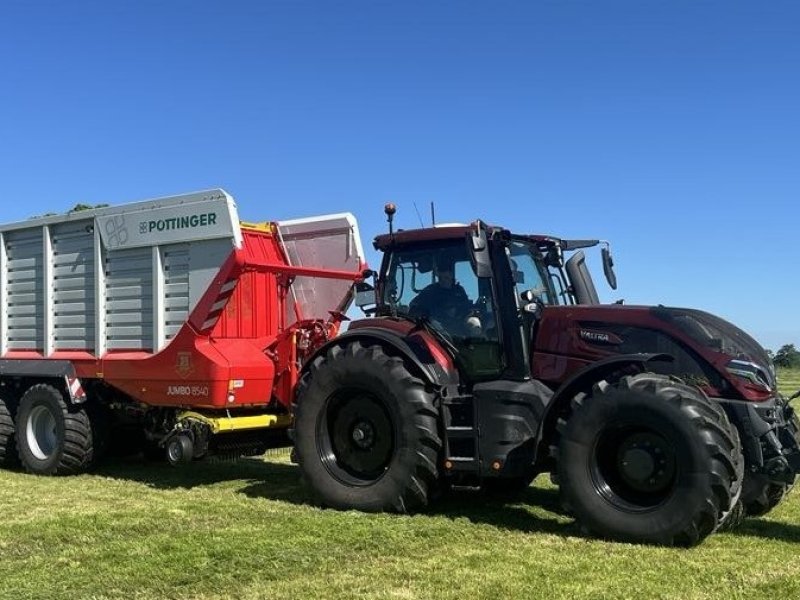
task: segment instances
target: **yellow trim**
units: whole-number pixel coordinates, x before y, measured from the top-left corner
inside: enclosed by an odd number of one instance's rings
[[[253,230],[270,233],[275,233],[275,225],[271,222],[262,222],[258,223],[250,222],[246,222],[242,221],[240,224],[241,228]]]
[[[289,426],[291,422],[291,417],[287,415],[266,414],[236,417],[212,417],[193,411],[186,411],[178,414],[178,420],[189,419],[200,421],[208,425],[214,434],[244,430],[259,429],[265,429],[284,428]]]

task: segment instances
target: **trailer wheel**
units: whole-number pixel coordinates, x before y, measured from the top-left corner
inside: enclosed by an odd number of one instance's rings
[[[90,466],[94,457],[92,424],[86,406],[69,406],[60,390],[48,384],[37,384],[27,390],[20,401],[17,417],[17,443],[20,459],[25,469],[31,473],[41,475],[67,475],[82,472]]]
[[[178,466],[183,463],[187,463],[192,461],[194,453],[194,445],[193,441],[189,435],[182,433],[174,436],[166,443],[166,456],[167,460],[171,466]]]
[[[719,527],[733,511],[741,493],[743,465],[740,442],[736,431],[721,408],[712,402],[699,390],[664,376],[646,373],[622,379],[615,387],[603,382],[596,384],[589,395],[579,395],[573,400],[571,417],[559,423],[560,437],[557,454],[557,469],[563,503],[590,532],[605,537],[635,542],[688,546],[697,544]]]
[[[0,398],[0,467],[8,467],[13,465],[17,455],[15,449],[15,423],[11,412],[8,406],[4,400]]]
[[[438,476],[437,463],[442,443],[437,430],[438,412],[433,404],[433,394],[426,390],[425,384],[411,373],[402,358],[388,356],[380,345],[365,346],[355,341],[343,346],[332,346],[325,355],[316,358],[299,383],[294,409],[295,422],[292,432],[298,462],[302,473],[320,504],[339,509],[356,509],[371,512],[389,511],[408,512],[427,504]]]
[[[785,497],[794,485],[773,482],[763,475],[759,474],[752,474],[748,473],[745,477],[742,494],[742,501],[746,516],[753,517],[762,516],[766,514],[776,507]]]

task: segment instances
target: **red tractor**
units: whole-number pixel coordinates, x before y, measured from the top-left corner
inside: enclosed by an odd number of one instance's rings
[[[724,320],[699,310],[600,303],[581,249],[599,244],[597,240],[564,240],[547,236],[517,234],[482,223],[393,232],[394,207],[388,204],[389,232],[373,240],[384,259],[372,283],[358,283],[357,303],[375,316],[351,323],[347,331],[318,349],[304,365],[295,395],[293,434],[297,462],[319,501],[333,508],[405,512],[423,508],[441,489],[453,486],[524,489],[538,474],[548,472],[559,485],[563,503],[586,529],[602,537],[668,545],[692,545],[742,514],[759,515],[773,508],[793,483],[800,464],[797,421],[787,401],[778,394],[774,372],[765,350],[746,333]],[[615,288],[611,256],[606,245],[602,254],[607,280]],[[567,262],[564,253],[577,250]]]

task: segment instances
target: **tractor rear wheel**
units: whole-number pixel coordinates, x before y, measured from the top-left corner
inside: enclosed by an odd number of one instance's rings
[[[437,463],[442,444],[438,432],[438,413],[433,403],[433,395],[421,380],[413,375],[402,358],[388,356],[379,345],[366,346],[357,341],[331,347],[325,354],[316,358],[299,382],[294,411],[295,422],[291,434],[294,440],[297,460],[304,478],[321,504],[339,509],[356,509],[369,512],[391,511],[408,512],[426,505],[438,478]]]
[[[15,436],[15,425],[12,413],[4,400],[0,398],[0,467],[7,467],[13,465],[16,459]]]
[[[94,438],[91,420],[86,406],[71,406],[66,403],[63,393],[55,387],[47,384],[37,384],[29,388],[21,398],[17,414],[17,445],[21,462],[28,472],[40,475],[66,475],[79,473],[85,470],[92,464],[94,456]]]
[[[605,382],[597,383],[589,395],[581,394],[573,400],[571,417],[559,423],[560,438],[557,453],[557,472],[564,504],[590,532],[605,537],[635,542],[688,546],[697,544],[714,531],[728,518],[739,499],[743,476],[743,459],[738,435],[722,409],[711,401],[698,389],[661,375],[646,373],[622,379],[615,387]]]

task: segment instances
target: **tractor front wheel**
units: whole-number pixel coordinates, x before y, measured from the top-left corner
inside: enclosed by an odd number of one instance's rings
[[[438,477],[437,464],[441,443],[437,427],[438,413],[433,403],[433,394],[427,391],[424,382],[413,375],[403,359],[389,356],[379,345],[366,346],[357,341],[336,345],[314,360],[300,380],[294,407],[294,426],[292,432],[298,462],[302,473],[320,504],[339,509],[355,509],[371,512],[389,511],[408,512],[426,505]]]
[[[699,543],[722,524],[738,502],[742,484],[743,462],[738,435],[722,409],[713,403],[698,389],[660,375],[647,373],[623,378],[615,387],[603,381],[593,387],[592,394],[575,397],[568,420],[559,422],[560,438],[557,453],[558,478],[564,504],[590,532],[604,537],[634,542],[688,546]]]
[[[749,517],[763,516],[769,512],[781,502],[792,488],[794,484],[778,483],[769,480],[765,475],[748,473],[745,477],[742,494],[742,501],[745,515]]]

